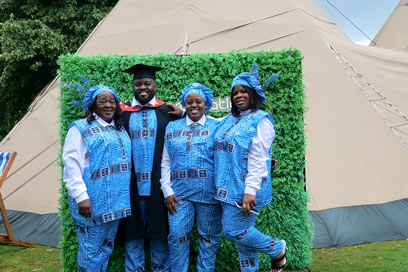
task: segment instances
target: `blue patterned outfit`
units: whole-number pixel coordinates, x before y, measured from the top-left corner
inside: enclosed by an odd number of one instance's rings
[[[131,114],[129,123],[130,133],[130,137],[132,141],[132,152],[133,160],[136,162],[134,166],[134,171],[136,175],[139,196],[150,196],[151,180],[153,164],[154,148],[156,139],[157,123],[156,113],[154,110],[145,109]]]
[[[233,104],[235,117],[232,113],[223,119],[214,137],[215,163],[216,199],[221,201],[223,210],[222,219],[224,236],[237,244],[241,271],[259,271],[259,265],[257,253],[259,251],[271,256],[271,260],[275,259],[274,267],[279,260],[275,258],[283,251],[284,241],[265,235],[255,228],[255,220],[257,216],[251,212],[249,217],[238,207],[242,203],[244,194],[255,196],[256,205],[250,210],[259,213],[272,199],[272,185],[270,176],[272,156],[272,144],[275,137],[275,130],[273,117],[268,113],[260,110],[253,99],[257,99],[261,104],[267,100],[263,91],[280,76],[275,74],[268,78],[267,84],[263,89],[258,79],[258,68],[254,62],[251,73],[245,72],[240,74],[234,78],[231,87],[232,95],[231,99],[234,104],[234,96],[241,95],[237,99],[249,101],[249,107]],[[234,86],[248,86],[251,90],[239,88],[234,92]],[[256,98],[251,95],[251,91],[255,92]]]
[[[228,239],[236,243],[238,247],[238,251],[239,259],[242,271],[258,271],[259,267],[257,252],[259,251],[274,257],[278,255],[282,250],[282,245],[281,240],[265,235],[255,228],[255,220],[257,216],[251,213],[249,217],[243,214],[242,210],[236,207],[236,203],[241,204],[245,189],[245,179],[248,174],[248,161],[247,157],[250,144],[256,133],[259,122],[266,117],[270,123],[275,124],[271,115],[261,110],[258,110],[241,116],[237,118],[230,114],[222,120],[220,125],[214,137],[215,161],[216,198],[222,202],[223,216],[222,214],[223,230],[223,235]],[[271,178],[269,174],[262,178],[262,182],[259,189],[256,193],[256,205],[253,210],[259,212],[272,200],[272,193]],[[267,165],[268,173],[270,173],[271,167],[271,163],[272,147],[270,147]]]
[[[125,261],[125,271],[133,271],[140,272],[145,271],[144,238],[137,238],[139,239],[132,240],[125,243],[126,252]],[[150,247],[151,269],[153,271],[170,271],[169,252],[167,242],[161,240],[155,239],[150,239]],[[146,225],[148,218],[148,212],[150,208],[151,204],[151,199],[148,197],[140,197],[140,203],[143,220],[143,224]]]
[[[202,116],[202,122],[193,123],[188,117],[169,123],[166,129],[165,148],[164,155],[168,153],[171,164],[171,187],[180,202],[177,206],[178,213],[169,216],[169,243],[171,267],[175,271],[188,271],[190,240],[191,231],[196,217],[199,236],[199,249],[197,265],[197,271],[214,271],[216,254],[221,234],[221,208],[219,203],[214,197],[215,193],[213,156],[213,143],[212,136],[217,127],[218,121],[208,117]],[[165,197],[168,196],[164,190]]]
[[[125,258],[125,267],[126,271],[145,271],[144,241],[146,237],[150,239],[150,249],[151,271],[169,271],[170,267],[168,246],[166,241],[168,230],[166,212],[164,204],[164,199],[160,189],[160,169],[161,153],[162,149],[158,153],[158,148],[163,147],[165,127],[171,117],[166,113],[172,109],[160,102],[160,106],[153,107],[157,101],[154,97],[149,105],[140,106],[139,105],[137,111],[125,112],[125,124],[132,142],[132,153],[134,169],[133,176],[137,189],[131,189],[137,196],[133,194],[133,204],[132,211],[137,214],[140,208],[140,218],[134,218],[135,222],[129,222],[125,224],[125,232],[131,238],[125,238],[126,257]],[[132,105],[137,102],[134,98]],[[161,224],[163,220],[165,225]]]
[[[176,204],[177,212],[169,215],[169,233],[168,240],[170,252],[171,271],[188,271],[189,255],[191,232],[196,218],[199,238],[199,247],[197,265],[197,271],[214,271],[217,250],[221,234],[221,205],[215,198],[213,136],[218,125],[218,121],[203,115],[199,120],[193,121],[189,117],[171,122],[166,126],[165,143],[163,152],[162,167],[161,188],[166,198],[174,194],[180,202],[180,205]],[[198,94],[206,104],[205,112],[211,108],[213,99],[212,90],[199,83],[192,83],[184,88],[180,98],[181,104],[185,106],[186,98],[193,93]],[[193,107],[198,110],[198,105]],[[197,103],[191,101],[188,103]]]
[[[131,170],[131,145],[130,140],[124,128],[118,129],[111,125],[103,126],[98,120],[94,120],[89,125],[86,119],[81,119],[70,124],[69,128],[75,127],[80,133],[80,135],[89,153],[89,165],[84,166],[82,179],[85,184],[88,196],[91,202],[92,214],[90,218],[85,218],[79,214],[76,200],[69,195],[69,203],[71,211],[71,216],[76,226],[78,241],[78,266],[79,271],[106,271],[108,265],[109,257],[113,249],[113,244],[120,219],[131,215],[129,189]]]

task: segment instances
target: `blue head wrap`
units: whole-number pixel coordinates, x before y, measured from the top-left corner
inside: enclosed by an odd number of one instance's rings
[[[83,109],[86,110],[87,110],[89,105],[97,96],[98,95],[103,92],[108,92],[112,93],[115,97],[115,98],[119,103],[119,98],[117,92],[113,89],[107,86],[100,84],[99,85],[91,87],[87,92],[84,97],[83,104]]]
[[[196,93],[202,97],[206,103],[207,103],[205,112],[209,111],[211,109],[213,101],[213,97],[212,90],[209,88],[199,83],[191,83],[183,89],[180,98],[181,103],[184,108],[185,104],[185,101],[190,94],[195,93]]]
[[[242,73],[235,77],[232,83],[231,88],[232,90],[236,85],[241,85],[249,87],[255,90],[259,98],[261,103],[263,103],[266,101],[266,97],[264,93],[264,90],[268,87],[270,83],[274,82],[279,76],[280,75],[273,75],[267,80],[268,82],[266,86],[262,87],[258,79],[258,69],[256,63],[253,63],[253,67],[251,73],[247,72]]]

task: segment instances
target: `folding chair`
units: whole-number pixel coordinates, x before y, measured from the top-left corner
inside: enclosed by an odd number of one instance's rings
[[[0,243],[6,243],[13,244],[30,247],[34,245],[31,243],[22,241],[14,239],[9,221],[2,196],[0,191],[0,209],[3,220],[7,234],[0,234]],[[6,153],[0,153],[0,190],[2,186],[12,165],[17,154],[16,152],[8,152]]]

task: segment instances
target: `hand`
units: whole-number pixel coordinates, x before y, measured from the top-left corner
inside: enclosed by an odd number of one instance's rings
[[[271,168],[272,173],[276,168],[278,163],[279,162],[275,159],[272,159],[272,161],[276,161],[275,162]]]
[[[177,211],[175,203],[178,203],[176,204],[180,205],[180,203],[175,194],[172,194],[165,199],[167,208],[170,214],[173,216],[173,209],[177,214]]]
[[[78,211],[80,215],[86,218],[87,218],[91,217],[92,213],[91,202],[89,198],[84,200],[79,203],[78,204]]]
[[[242,202],[242,206],[244,214],[250,216],[250,209],[254,207],[256,204],[256,200],[255,195],[248,194],[244,194]]]
[[[167,103],[165,104],[173,109],[173,111],[169,111],[168,114],[177,115],[175,116],[181,117],[183,113],[183,111],[174,105],[169,103]]]

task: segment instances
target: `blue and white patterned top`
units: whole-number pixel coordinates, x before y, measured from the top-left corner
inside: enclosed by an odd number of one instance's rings
[[[214,137],[215,161],[215,169],[216,199],[230,204],[235,205],[235,202],[242,203],[243,194],[247,193],[246,180],[250,173],[248,173],[248,155],[251,143],[257,133],[258,125],[262,119],[267,118],[274,125],[273,117],[268,113],[261,110],[255,111],[237,118],[230,114],[222,120]],[[271,167],[272,146],[269,147],[266,163],[267,170],[264,176],[258,177],[261,181],[260,187],[256,194],[256,198],[257,206],[262,207],[269,203],[272,199],[272,190],[270,173]]]
[[[74,193],[69,191],[69,202],[71,210],[71,216],[77,225],[86,227],[96,225],[129,216],[131,214],[130,205],[130,195],[129,191],[131,170],[131,143],[128,135],[124,128],[118,129],[111,125],[103,126],[96,119],[89,125],[86,119],[80,119],[70,124],[69,128],[75,127],[79,132],[89,154],[88,162],[83,166],[83,170],[82,180],[86,187],[86,192],[91,202],[92,214],[91,218],[85,218],[78,213],[78,208]],[[69,154],[63,154],[64,167],[71,170],[73,161],[69,159]],[[64,153],[73,152],[67,150],[64,144]],[[69,141],[68,136],[66,141]]]
[[[171,122],[166,126],[165,145],[163,153],[161,187],[165,197],[174,193],[178,199],[182,199],[201,203],[216,204],[215,195],[214,172],[214,159],[213,136],[219,122],[215,119],[204,116],[197,122],[192,122],[188,117]]]

